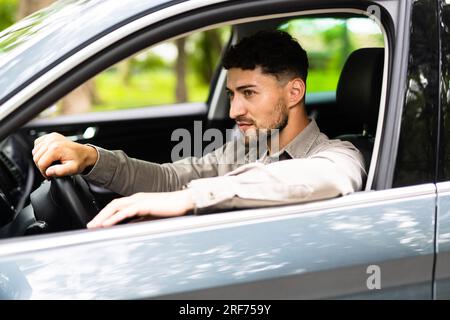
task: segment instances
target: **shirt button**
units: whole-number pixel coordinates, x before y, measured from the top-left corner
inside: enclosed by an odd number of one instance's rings
[[[210,200],[214,200],[215,198],[214,193],[210,192],[208,194]]]

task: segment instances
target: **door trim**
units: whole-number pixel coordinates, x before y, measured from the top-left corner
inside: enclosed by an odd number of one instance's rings
[[[98,242],[117,240],[151,235],[155,237],[194,232],[200,230],[232,227],[237,225],[252,224],[276,220],[294,219],[301,215],[315,216],[330,210],[345,208],[349,210],[364,207],[368,205],[381,202],[385,204],[402,200],[409,199],[436,197],[436,184],[425,184],[416,186],[377,191],[364,191],[337,198],[308,203],[255,209],[244,210],[198,216],[188,216],[124,225],[120,225],[105,229],[89,230],[81,230],[5,240],[0,240],[0,257],[21,253]]]

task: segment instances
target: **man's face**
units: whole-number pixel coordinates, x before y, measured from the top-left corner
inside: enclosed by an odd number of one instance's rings
[[[262,131],[267,131],[261,129],[277,129],[281,130],[286,126],[288,119],[288,110],[286,102],[286,88],[279,82],[275,76],[262,73],[260,67],[253,70],[245,70],[237,68],[228,69],[227,90],[230,100],[230,118],[234,119],[242,132],[246,136],[252,135]]]

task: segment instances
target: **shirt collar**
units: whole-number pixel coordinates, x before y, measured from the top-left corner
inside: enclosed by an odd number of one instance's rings
[[[320,133],[320,130],[315,120],[313,118],[308,125],[292,140],[281,150],[277,153],[268,157],[277,157],[282,156],[285,152],[291,159],[299,158],[303,158],[307,155],[315,141]],[[268,156],[268,152],[267,150],[264,156]]]

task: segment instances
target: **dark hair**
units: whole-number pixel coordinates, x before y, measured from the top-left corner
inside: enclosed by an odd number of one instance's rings
[[[276,30],[278,31],[260,31],[248,37],[244,38],[238,43],[230,47],[225,54],[223,61],[223,65],[225,69],[238,68],[245,70],[253,70],[260,66],[263,73],[275,75],[279,81],[284,76],[299,77],[306,82],[308,67],[308,60],[306,52],[296,40],[289,34],[285,32]]]

